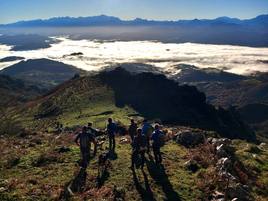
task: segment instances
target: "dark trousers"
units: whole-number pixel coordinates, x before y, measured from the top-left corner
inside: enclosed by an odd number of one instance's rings
[[[133,150],[131,158],[131,167],[134,167],[134,163],[135,165],[137,160],[139,156],[140,153],[141,161],[141,168],[145,167],[144,166],[145,160],[145,151],[143,151]]]
[[[132,133],[129,134],[131,138],[132,143],[133,142],[134,136],[134,134]]]
[[[88,164],[89,164],[90,154],[90,148],[88,147],[80,147],[81,155],[82,158],[81,165],[83,168],[87,168]]]
[[[162,162],[162,158],[160,150],[160,147],[158,146],[154,146],[153,144],[153,151],[155,159],[156,164],[157,163],[161,163]]]
[[[109,135],[109,150],[114,152],[115,150],[115,144],[116,146],[115,139],[115,135]]]
[[[146,136],[146,140],[147,152],[148,154],[150,151],[150,136]]]

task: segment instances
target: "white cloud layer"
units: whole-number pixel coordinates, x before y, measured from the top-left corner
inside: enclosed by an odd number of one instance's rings
[[[193,65],[202,68],[212,67],[225,70],[237,74],[249,74],[257,71],[264,72],[268,72],[268,48],[257,48],[226,45],[214,45],[187,43],[180,44],[170,43],[167,44],[153,41],[115,41],[111,42],[105,41],[81,40],[72,40],[65,38],[60,38],[61,42],[57,44],[53,44],[50,48],[28,51],[11,51],[11,46],[0,45],[0,59],[9,56],[19,56],[28,59],[47,58],[73,65],[84,70],[98,70],[107,65],[113,64],[137,62],[155,65],[163,70],[172,68],[172,66],[183,63]],[[10,62],[0,63],[0,70],[19,61],[14,62]],[[76,56],[65,56],[77,52],[82,52],[84,55]]]

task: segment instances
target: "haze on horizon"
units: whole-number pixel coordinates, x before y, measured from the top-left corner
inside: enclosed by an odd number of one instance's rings
[[[193,19],[197,18],[202,19],[210,19],[222,16],[236,17],[242,19],[247,19],[255,17],[259,15],[268,13],[268,1],[266,0],[215,0],[205,0],[201,1],[197,0],[169,0],[165,1],[159,0],[90,0],[48,0],[44,1],[28,0],[0,0],[0,24],[4,24],[23,20],[44,19],[60,16],[70,16],[74,17],[83,16],[91,16],[104,14],[118,17],[125,20],[132,19],[137,17],[142,18],[158,20],[168,20],[189,19]]]

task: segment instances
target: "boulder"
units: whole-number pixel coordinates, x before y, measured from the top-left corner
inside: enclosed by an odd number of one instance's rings
[[[6,188],[2,187],[0,187],[0,193],[1,193],[7,190]]]
[[[261,150],[265,150],[267,148],[267,144],[266,143],[262,143],[257,147]]]
[[[216,154],[218,158],[224,158],[228,157],[228,153],[226,152],[226,148],[224,144],[222,144],[216,147]]]
[[[235,185],[227,188],[225,192],[225,197],[229,200],[238,199],[236,200],[246,201],[250,201],[251,199],[248,187],[244,185],[238,184]]]
[[[215,191],[212,196],[211,200],[214,201],[224,201],[224,193],[218,192],[220,191]]]
[[[226,157],[224,158],[219,159],[216,165],[216,167],[220,170],[225,170],[227,171],[231,168],[232,164],[231,160]]]
[[[231,144],[231,140],[227,138],[208,138],[208,140],[207,141],[212,144],[216,146],[218,146],[222,144],[226,145],[230,145]]]
[[[205,142],[205,137],[203,133],[194,132],[188,131],[182,131],[178,133],[177,132],[177,136],[176,141],[177,143],[182,145],[186,147],[192,147],[196,146]]]
[[[119,143],[122,144],[126,144],[130,143],[129,139],[126,137],[121,137]]]

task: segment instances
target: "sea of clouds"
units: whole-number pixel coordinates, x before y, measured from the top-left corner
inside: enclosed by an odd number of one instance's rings
[[[61,42],[54,44],[49,48],[27,51],[11,51],[11,46],[0,44],[0,59],[10,56],[18,56],[30,59],[47,58],[69,64],[88,71],[101,69],[106,66],[123,63],[141,63],[153,65],[160,68],[164,71],[173,67],[179,64],[185,64],[194,65],[200,68],[209,68],[211,67],[220,69],[237,74],[250,74],[256,72],[268,72],[268,48],[259,48],[225,45],[212,45],[206,44],[184,43],[180,44],[172,43],[164,43],[153,41],[107,41],[85,40],[73,40],[61,37],[62,38],[58,38]],[[20,61],[14,61],[12,62],[0,62],[0,70],[13,64]],[[79,52],[84,53],[81,55],[71,56],[70,54]],[[176,67],[173,73],[176,73]]]

